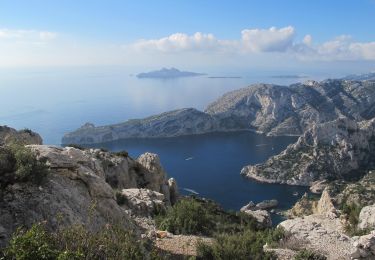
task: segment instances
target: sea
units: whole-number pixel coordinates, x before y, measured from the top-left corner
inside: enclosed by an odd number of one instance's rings
[[[202,110],[209,104],[227,92],[257,83],[268,83],[287,85],[309,79],[321,80],[328,75],[308,75],[302,78],[276,71],[261,72],[221,73],[211,73],[205,76],[171,79],[140,79],[135,76],[137,72],[121,67],[79,67],[75,68],[60,68],[4,69],[0,70],[0,125],[6,125],[19,129],[28,128],[37,132],[42,136],[44,143],[59,146],[64,133],[74,130],[89,121],[97,126],[122,122],[129,119],[140,118],[171,110],[192,107]],[[140,139],[126,140],[96,145],[114,151],[126,150],[134,158],[145,152],[157,153],[168,176],[176,179],[182,195],[193,194],[215,200],[227,210],[238,210],[250,201],[257,202],[268,199],[278,199],[280,209],[290,208],[308,189],[304,187],[261,183],[243,178],[240,173],[243,166],[260,163],[283,150],[290,144],[296,141],[296,137],[270,137],[250,132],[221,133],[158,139]],[[275,213],[273,217],[274,223],[278,223],[282,218]]]

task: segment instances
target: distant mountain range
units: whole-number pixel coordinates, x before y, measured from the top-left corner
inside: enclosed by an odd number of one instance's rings
[[[160,70],[153,71],[149,72],[142,73],[135,75],[139,78],[158,78],[165,79],[170,78],[189,77],[207,75],[203,73],[198,73],[186,71],[181,71],[173,67],[169,69],[167,68],[163,68]]]

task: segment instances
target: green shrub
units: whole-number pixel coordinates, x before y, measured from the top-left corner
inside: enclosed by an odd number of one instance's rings
[[[297,260],[326,260],[327,258],[323,255],[313,252],[314,251],[304,249],[298,252],[294,259]]]
[[[40,184],[44,178],[48,173],[48,168],[45,163],[45,161],[38,160],[35,155],[30,148],[20,145],[13,145],[11,148],[14,154],[16,162],[16,168],[15,175],[17,180],[22,181],[31,181],[35,183]]]
[[[0,145],[0,182],[1,186],[3,186],[13,182],[15,177],[14,174],[16,162],[14,155],[11,150],[7,147],[1,147]]]
[[[22,182],[26,181],[30,181],[35,183],[40,184],[44,178],[48,173],[49,170],[44,161],[38,160],[35,155],[31,150],[31,149],[22,145],[14,144],[10,146],[6,146],[0,147],[0,180],[1,186],[5,186],[11,183],[18,181]]]
[[[364,231],[358,230],[357,226],[359,222],[359,215],[362,208],[363,207],[354,203],[348,204],[346,202],[341,205],[342,214],[343,213],[344,213],[349,223],[349,225],[345,226],[345,230],[348,235],[352,236],[357,235],[361,235]]]
[[[97,232],[90,232],[81,225],[73,226],[52,232],[48,232],[43,224],[35,224],[28,231],[17,230],[10,241],[9,246],[3,251],[4,259],[25,260],[46,259],[50,260],[103,259],[144,259],[146,254],[143,244],[136,239],[131,233],[118,226],[107,225]]]
[[[5,250],[4,255],[4,259],[26,260],[43,259],[56,259],[58,255],[58,251],[54,247],[51,242],[53,237],[45,230],[44,225],[38,224],[32,226],[30,230],[24,231],[20,229],[17,230],[10,241],[9,246]]]
[[[262,231],[257,231],[248,230],[239,233],[227,234],[220,234],[215,236],[215,240],[212,244],[198,243],[197,251],[198,255],[198,259],[217,260],[236,259],[240,260],[242,259],[251,260],[276,259],[273,254],[268,252],[264,252],[263,247],[264,244],[267,243],[269,236],[268,232]]]
[[[167,211],[161,214],[156,217],[156,223],[159,229],[167,230],[170,232],[177,234],[195,234],[212,235],[215,233],[231,233],[240,232],[248,229],[255,230],[261,229],[254,218],[242,212],[229,212],[224,210],[217,204],[209,200],[196,198],[192,196],[180,200],[172,207],[167,209]]]
[[[120,206],[125,204],[127,201],[127,197],[123,195],[120,191],[116,191],[115,195],[118,206],[119,204]]]
[[[127,158],[129,155],[127,151],[121,151],[113,153],[118,156]]]
[[[168,209],[165,215],[162,215],[157,218],[156,221],[158,227],[163,230],[167,230],[175,234],[203,234],[205,235],[209,234],[214,225],[214,221],[206,208],[202,204],[198,202],[193,199],[184,199],[179,201],[172,207]]]

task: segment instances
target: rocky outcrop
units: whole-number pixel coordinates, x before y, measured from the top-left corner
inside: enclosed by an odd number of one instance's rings
[[[166,210],[165,200],[165,196],[158,192],[146,189],[141,189],[133,188],[131,189],[123,189],[119,195],[122,196],[123,202],[121,205],[123,207],[130,210],[131,214],[139,216],[146,217],[152,216],[159,212]]]
[[[367,260],[375,259],[375,231],[372,231],[370,234],[359,237],[355,237],[354,239],[355,241],[351,250],[351,254],[350,255],[351,259],[369,259]]]
[[[82,150],[70,147],[63,148],[45,145],[30,145],[29,147],[36,155],[39,160],[44,160],[49,167],[49,173],[43,182],[39,185],[28,182],[18,182],[8,185],[0,191],[0,247],[5,245],[11,234],[20,226],[29,227],[36,222],[47,221],[47,226],[52,229],[60,225],[82,224],[95,231],[107,223],[115,223],[137,232],[141,229],[135,224],[128,213],[130,209],[135,214],[140,214],[151,211],[148,202],[152,201],[153,205],[164,207],[168,206],[170,198],[166,199],[165,195],[159,193],[161,186],[165,185],[165,174],[158,162],[157,157],[151,154],[145,155],[141,158],[154,158],[150,160],[146,160],[149,164],[149,170],[139,162],[123,155],[117,155],[97,149]],[[129,200],[126,208],[116,198],[116,190],[122,190]],[[135,189],[133,193],[129,193],[131,188]],[[150,184],[151,180],[157,182]]]
[[[133,138],[155,138],[208,133],[218,131],[252,130],[269,135],[300,135],[305,131],[316,124],[331,121],[343,116],[359,121],[369,119],[375,116],[375,81],[326,80],[321,82],[309,81],[289,86],[282,86],[266,84],[257,84],[227,93],[207,107],[204,112],[191,108],[172,111],[142,119],[128,121],[120,124],[96,127],[91,124],[87,124],[73,132],[67,134],[62,138],[62,143],[88,144],[108,142],[120,139]]]
[[[315,214],[299,218],[291,219],[282,222],[278,225],[283,228],[292,237],[294,241],[299,241],[299,244],[302,248],[297,249],[304,249],[304,248],[321,253],[331,259],[339,260],[344,259],[350,259],[352,245],[354,241],[344,233],[344,227],[339,218],[329,218],[323,215],[315,215]],[[289,245],[296,249],[295,245]]]
[[[254,210],[244,210],[243,212],[253,217],[261,226],[266,227],[270,227],[272,226],[272,222],[271,217],[269,212],[265,210],[256,209]]]
[[[278,205],[278,201],[274,199],[270,200],[265,200],[256,204],[256,207],[262,210],[265,210],[277,207]]]
[[[73,132],[64,135],[62,139],[62,144],[89,144],[110,142],[115,140],[133,138],[157,138],[208,133],[218,130],[218,124],[215,118],[210,115],[192,108],[187,108],[168,112],[143,119],[139,119],[130,120],[124,123],[109,126],[95,127],[91,124],[86,123],[85,125]]]
[[[323,181],[317,181],[312,183],[310,189],[311,192],[315,194],[321,194],[327,186],[327,181],[325,180],[321,180]]]
[[[359,217],[359,221],[358,228],[363,229],[375,229],[375,203],[374,205],[363,207],[360,213]]]
[[[281,153],[268,159],[265,163],[252,166],[247,166],[242,169],[241,174],[250,178],[264,182],[277,183],[282,183],[294,185],[304,185],[308,186],[319,180],[334,179],[344,179],[351,176],[357,170],[362,170],[374,167],[375,129],[375,119],[365,121],[357,122],[347,118],[341,118],[336,120],[314,126],[308,130],[300,137],[296,143],[289,146]]]
[[[29,144],[42,144],[42,139],[39,134],[36,133],[28,129],[24,129],[18,131],[12,128],[5,126],[0,126],[0,145],[7,145],[12,143],[15,142],[26,145]]]

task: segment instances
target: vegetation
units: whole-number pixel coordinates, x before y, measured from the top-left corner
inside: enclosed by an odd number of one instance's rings
[[[347,204],[345,201],[341,206],[342,213],[346,215],[346,218],[349,223],[345,228],[347,233],[351,236],[358,235],[362,234],[362,231],[358,230],[357,226],[359,222],[359,215],[362,208],[363,207],[354,203]]]
[[[118,156],[127,158],[129,155],[127,151],[121,151],[113,153]]]
[[[139,241],[129,231],[117,226],[107,225],[97,232],[90,232],[82,226],[73,226],[55,231],[50,233],[46,228],[44,224],[35,224],[28,230],[17,230],[11,240],[8,247],[3,250],[1,259],[28,260],[40,259],[53,260],[64,260],[71,259],[75,260],[82,259],[144,259],[145,255],[144,245]]]
[[[121,191],[116,191],[115,195],[118,206],[119,204],[120,206],[125,204],[127,201],[127,197],[122,194]]]
[[[199,243],[197,248],[198,254],[198,259],[274,259],[272,253],[263,252],[263,244],[273,245],[285,236],[282,229],[267,229],[260,227],[254,219],[250,216],[240,212],[228,212],[221,209],[218,205],[211,201],[190,197],[181,200],[163,214],[159,215],[156,219],[156,223],[160,229],[165,229],[176,234],[192,234],[213,236],[214,240],[213,244]]]
[[[304,249],[304,250],[299,251],[295,257],[295,260],[325,260],[328,259],[324,256],[320,254],[313,252],[314,251]]]
[[[213,235],[215,233],[237,232],[242,231],[248,228],[256,230],[258,229],[257,223],[253,217],[241,212],[228,212],[223,210],[214,202],[193,197],[189,197],[180,200],[172,207],[165,212],[160,214],[156,217],[156,223],[159,229],[166,230],[175,234]]]
[[[48,173],[48,168],[45,162],[46,161],[38,160],[35,154],[31,150],[31,149],[22,145],[14,144],[10,146],[6,146],[0,147],[0,183],[2,187],[10,183],[13,183],[17,181],[21,182],[30,181],[37,184],[40,184]]]

